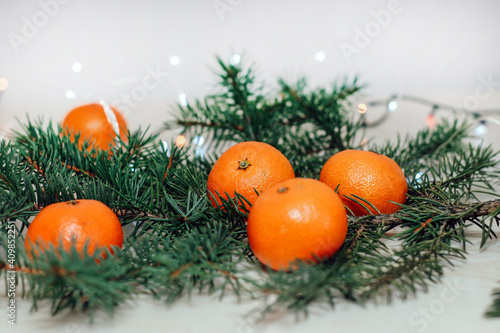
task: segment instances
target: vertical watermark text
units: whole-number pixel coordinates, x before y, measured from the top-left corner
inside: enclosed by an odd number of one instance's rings
[[[16,258],[16,232],[15,221],[9,221],[7,228],[7,263],[8,269],[6,273],[7,289],[8,300],[9,300],[7,308],[7,320],[8,324],[15,326],[16,324],[16,272],[15,268]]]

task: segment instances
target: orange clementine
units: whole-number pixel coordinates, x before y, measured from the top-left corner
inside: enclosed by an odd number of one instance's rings
[[[380,213],[385,214],[393,214],[401,208],[399,204],[404,204],[406,200],[407,189],[407,185],[404,173],[400,167],[395,161],[388,157],[371,151],[353,150],[344,150],[330,157],[323,167],[320,174],[320,180],[328,185],[333,189],[338,188],[338,193],[345,205],[352,211],[355,216],[361,216],[371,214],[377,215],[379,213],[366,203],[353,196],[357,196],[364,199],[377,208]],[[366,209],[361,205],[347,198],[348,196],[360,202],[362,202]]]
[[[266,190],[258,197],[249,213],[247,227],[248,238],[251,249],[260,262],[276,270],[286,270],[296,267],[294,263],[297,259],[308,261],[316,261],[316,257],[321,259],[330,257],[338,251],[343,244],[347,234],[348,222],[345,207],[335,191],[320,181],[308,178],[293,178],[272,186]]]
[[[83,254],[84,245],[88,242],[87,248],[87,252],[90,256],[99,248],[106,247],[110,249],[113,245],[120,247],[123,245],[124,237],[121,224],[116,215],[109,207],[99,201],[87,199],[78,199],[80,200],[69,201],[51,204],[41,210],[29,226],[26,237],[25,246],[26,251],[30,257],[36,243],[41,250],[48,249],[51,245],[57,249],[61,243],[64,251],[68,251],[73,241],[78,252]],[[38,251],[34,250],[35,255],[38,255]]]
[[[100,104],[88,104],[76,108],[70,111],[63,120],[62,125],[64,134],[69,134],[73,143],[75,134],[80,133],[78,144],[81,149],[85,140],[89,141],[89,150],[93,147],[103,150],[108,150],[114,143],[118,132],[122,140],[126,142],[127,136],[127,126],[124,117],[115,109],[111,107],[107,108]]]
[[[232,146],[223,153],[214,164],[209,175],[207,183],[208,195],[213,205],[221,204],[221,200],[217,194],[228,199],[235,196],[235,192],[242,194],[252,205],[258,196],[256,191],[260,193],[269,187],[282,181],[295,177],[293,168],[289,161],[282,153],[272,146],[263,142],[247,141]]]

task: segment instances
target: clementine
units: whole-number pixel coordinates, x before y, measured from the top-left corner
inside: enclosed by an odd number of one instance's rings
[[[321,259],[330,257],[340,249],[347,235],[348,223],[345,207],[335,191],[320,181],[308,178],[293,178],[272,186],[263,192],[257,199],[248,216],[247,230],[249,243],[253,252],[260,262],[275,270],[285,270],[297,268],[294,263],[297,259],[307,261],[316,261],[316,257]]]
[[[114,143],[118,132],[121,139],[126,142],[127,136],[127,126],[124,117],[115,109],[105,104],[88,104],[76,108],[72,110],[67,114],[62,123],[63,131],[65,135],[69,135],[73,143],[75,134],[80,134],[78,144],[81,149],[85,139],[89,142],[88,151],[93,147],[103,150],[108,150]]]
[[[80,200],[69,201],[51,204],[42,209],[28,227],[25,244],[25,249],[30,258],[33,251],[38,256],[35,244],[39,246],[41,250],[48,249],[50,245],[57,249],[61,243],[64,251],[68,251],[73,241],[75,246],[78,252],[83,254],[84,245],[88,242],[87,248],[87,252],[90,256],[99,248],[105,247],[110,248],[114,245],[120,247],[123,245],[124,237],[121,224],[116,215],[109,207],[99,201],[87,199],[78,199]]]
[[[344,150],[330,157],[323,167],[320,174],[320,180],[328,185],[333,189],[338,189],[338,194],[344,203],[352,212],[356,216],[360,216],[372,214],[377,215],[378,212],[361,200],[355,197],[356,196],[365,200],[375,207],[381,214],[391,214],[396,212],[401,208],[399,204],[404,204],[406,200],[407,189],[407,185],[404,173],[397,163],[388,157],[371,151],[353,150]],[[350,197],[363,204],[362,206],[347,197]]]
[[[269,187],[282,181],[295,177],[293,168],[289,161],[282,153],[272,146],[263,142],[247,141],[232,146],[223,153],[214,164],[208,177],[207,185],[208,195],[213,205],[222,204],[219,195],[228,199],[235,196],[235,192],[241,194],[253,205],[258,195],[256,191],[260,193]]]

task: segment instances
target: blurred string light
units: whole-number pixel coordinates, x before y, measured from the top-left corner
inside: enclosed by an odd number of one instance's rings
[[[325,60],[326,56],[324,52],[320,51],[315,54],[315,60],[319,62],[323,62]]]
[[[361,103],[359,104],[358,105],[358,111],[360,114],[364,114],[366,113],[368,108],[366,104],[365,103]]]
[[[174,55],[170,57],[170,63],[174,66],[176,66],[180,64],[180,58],[176,55]]]
[[[205,153],[203,149],[201,148],[199,148],[195,150],[195,156],[200,157],[202,159],[204,159],[204,153]]]
[[[388,116],[389,110],[388,106],[390,102],[384,101],[385,102],[377,101],[370,101],[370,102],[358,104],[357,109],[361,116],[362,125],[365,127],[374,127],[379,125],[384,122],[387,118]],[[368,121],[367,118],[367,114],[371,108],[381,105],[384,105],[385,103],[386,108],[386,112],[384,112],[382,116],[377,119],[373,121]],[[392,111],[391,112],[395,112],[395,109]]]
[[[235,66],[239,64],[240,63],[242,58],[240,54],[234,53],[236,54],[231,55],[230,60],[229,60],[231,65]]]
[[[479,122],[478,126],[474,129],[474,132],[476,136],[480,137],[485,135],[488,131],[488,130],[487,126],[488,122],[493,123],[499,126],[500,126],[500,120],[496,118],[492,117],[483,117]]]
[[[426,125],[431,129],[433,129],[435,127],[436,123],[436,119],[435,114],[432,113],[428,115],[426,119]]]
[[[75,92],[71,90],[67,90],[66,93],[66,98],[71,99],[72,99],[76,98],[76,96]]]
[[[196,136],[192,141],[193,145],[195,145],[199,147],[202,146],[205,141],[204,137],[202,136]]]
[[[188,104],[187,97],[185,93],[180,93],[179,96],[179,100],[181,105],[183,106],[187,106]]]
[[[0,91],[5,91],[8,87],[9,83],[8,85],[8,80],[6,78],[2,77],[0,77]]]
[[[160,151],[161,151],[167,154],[168,157],[170,157],[170,151],[168,142],[164,140],[163,139],[160,143],[160,148],[159,146]]]
[[[76,73],[80,72],[82,70],[82,66],[81,63],[76,62],[76,64],[75,62],[72,66],[72,71]]]
[[[475,119],[480,121],[474,132],[476,136],[484,136],[487,132],[487,120],[492,122],[500,126],[500,121],[492,117],[484,118],[489,115],[500,115],[500,109],[495,109],[471,110],[461,107],[454,107],[449,105],[437,103],[422,98],[405,95],[392,95],[389,99],[383,100],[376,100],[358,104],[357,109],[361,116],[362,125],[365,127],[375,127],[381,124],[388,118],[389,114],[395,112],[399,107],[399,101],[408,101],[431,107],[431,110],[426,119],[426,125],[431,129],[435,127],[436,123],[436,113],[441,110],[446,110],[458,112],[472,116]],[[370,113],[370,109],[379,106],[385,106],[385,112],[377,118],[370,121],[367,120],[368,116]]]
[[[189,141],[184,134],[179,134],[175,139],[173,144],[179,149],[184,147],[189,146],[193,148],[196,156],[204,158],[205,151],[207,147],[207,142],[204,136],[198,135],[193,138]],[[171,152],[169,145],[167,141],[162,140],[159,145],[159,151],[166,152],[169,157]]]
[[[181,134],[175,140],[175,144],[177,148],[182,148],[186,144],[186,140],[187,141],[185,136]]]
[[[484,136],[487,132],[486,120],[481,120],[479,123],[479,124],[474,130],[475,135],[478,136]]]
[[[436,123],[436,113],[438,109],[438,107],[437,105],[433,105],[431,111],[427,117],[426,120],[426,125],[431,129],[433,129],[435,127]]]
[[[415,176],[414,178],[417,183],[422,183],[422,179],[420,178],[424,175],[423,174],[422,172],[418,172]]]
[[[390,100],[392,101],[388,102],[387,107],[389,112],[393,112],[397,110],[399,104],[398,103],[396,100]]]
[[[205,142],[205,140],[203,136],[195,136],[197,137],[193,138],[192,143],[196,148],[195,149],[195,156],[199,157],[204,160],[204,156],[205,152],[203,146],[203,145]]]

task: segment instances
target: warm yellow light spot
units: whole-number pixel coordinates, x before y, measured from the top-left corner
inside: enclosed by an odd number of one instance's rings
[[[358,112],[362,114],[366,113],[367,109],[367,105],[365,103],[362,103],[358,104]]]
[[[7,89],[8,85],[8,80],[5,78],[1,77],[0,80],[0,91],[3,91]]]
[[[181,148],[185,145],[186,141],[186,137],[182,134],[178,136],[175,141],[175,145],[179,148]]]

